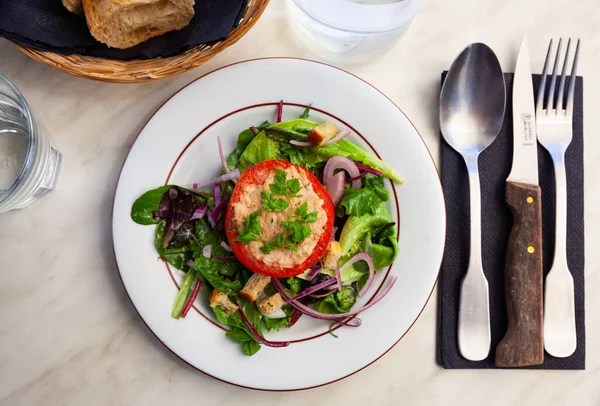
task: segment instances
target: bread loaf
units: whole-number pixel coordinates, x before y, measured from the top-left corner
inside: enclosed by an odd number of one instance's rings
[[[82,0],[62,0],[63,5],[70,11],[74,13],[79,15],[83,15],[84,14]]]
[[[99,41],[104,43],[111,47],[123,49],[131,47],[152,38],[173,30],[178,30],[187,26],[194,14],[194,0],[83,0],[84,8],[88,26],[92,35]]]

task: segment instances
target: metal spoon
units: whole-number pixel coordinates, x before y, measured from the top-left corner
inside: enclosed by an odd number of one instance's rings
[[[488,283],[483,272],[481,254],[481,202],[478,167],[477,163],[479,154],[494,141],[502,125],[505,110],[506,94],[503,73],[497,58],[491,49],[484,44],[476,43],[468,46],[456,59],[451,66],[442,88],[440,98],[440,125],[443,136],[450,146],[462,155],[468,169],[470,190],[470,258],[468,268],[461,285],[458,327],[458,342],[461,355],[468,360],[477,361],[487,358],[490,350],[489,292]]]

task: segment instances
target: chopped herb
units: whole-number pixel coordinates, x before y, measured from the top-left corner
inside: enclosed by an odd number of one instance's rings
[[[245,221],[245,229],[239,229],[239,234],[236,240],[241,242],[247,244],[252,241],[259,241],[262,232],[262,228],[260,223],[257,217],[261,214],[261,210],[259,209],[248,216]]]
[[[275,198],[272,193],[263,190],[262,195],[262,204],[265,209],[269,211],[276,212],[283,212],[289,207],[289,203],[286,199],[282,198]]]

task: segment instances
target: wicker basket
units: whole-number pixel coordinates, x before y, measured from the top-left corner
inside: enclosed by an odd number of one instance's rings
[[[211,44],[203,44],[195,46],[176,56],[143,60],[120,61],[80,55],[63,55],[45,51],[35,50],[15,44],[18,49],[34,59],[67,73],[77,76],[101,81],[121,83],[127,83],[146,82],[176,76],[194,68],[204,63],[228,47],[235,43],[248,32],[260,17],[268,4],[270,0],[249,0],[238,25],[225,40]]]

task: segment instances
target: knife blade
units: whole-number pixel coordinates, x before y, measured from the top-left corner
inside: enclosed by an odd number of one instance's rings
[[[505,291],[508,321],[508,330],[496,349],[495,364],[500,367],[516,367],[542,364],[544,355],[543,343],[542,243],[541,210],[541,192],[538,179],[537,150],[537,142],[533,85],[530,68],[528,42],[525,36],[521,44],[514,74],[512,103],[513,109],[513,159],[511,171],[507,179],[505,197],[513,218],[513,224],[507,246],[505,266]]]

